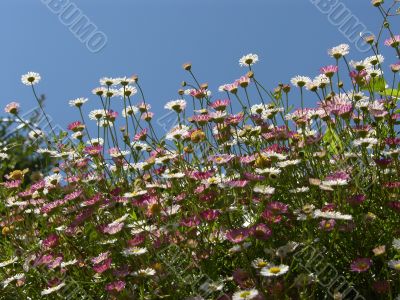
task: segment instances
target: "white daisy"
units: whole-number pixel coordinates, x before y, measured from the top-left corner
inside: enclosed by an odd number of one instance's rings
[[[99,81],[101,85],[106,86],[116,85],[117,84],[117,80],[115,78],[105,77],[104,77],[99,80]]]
[[[264,174],[279,175],[281,172],[281,170],[277,168],[271,167],[272,168],[266,168],[262,169],[256,168],[255,171],[257,174]]]
[[[372,145],[376,145],[378,142],[379,141],[375,138],[360,138],[355,140],[354,139],[353,144],[354,146],[358,146],[371,147]]]
[[[253,299],[259,295],[259,292],[255,289],[252,289],[248,290],[243,290],[235,292],[232,297],[232,300],[246,300]]]
[[[296,87],[303,87],[312,81],[311,80],[309,77],[305,76],[302,76],[298,75],[294,77],[291,80],[292,85]]]
[[[168,140],[179,140],[183,137],[188,134],[189,131],[189,127],[184,125],[177,125],[170,130],[165,137]]]
[[[249,66],[253,65],[259,61],[259,58],[257,54],[253,54],[251,53],[242,57],[239,61],[239,65],[242,67]]]
[[[384,57],[380,54],[376,55],[374,55],[366,58],[364,61],[367,65],[368,64],[375,65],[380,64],[384,62]]]
[[[284,265],[283,264],[278,266],[273,266],[273,265],[262,268],[260,272],[261,275],[267,277],[276,277],[284,274],[288,272],[290,266]]]
[[[93,138],[91,139],[86,142],[87,144],[96,146],[98,145],[102,145],[104,144],[104,140],[101,138]]]
[[[129,198],[131,198],[143,195],[147,193],[147,191],[145,190],[138,190],[136,191],[124,193],[124,197]]]
[[[93,120],[97,120],[96,121],[106,116],[107,112],[103,109],[98,109],[91,111],[89,114],[89,119]]]
[[[86,98],[80,97],[82,98],[79,98],[72,100],[69,101],[69,105],[72,107],[74,107],[74,106],[79,108],[80,107],[86,102],[89,100]]]
[[[349,54],[349,50],[350,48],[348,44],[341,44],[328,50],[328,54],[332,57],[338,59],[348,54]]]
[[[60,266],[61,268],[65,268],[67,266],[73,265],[77,263],[78,261],[75,259],[72,260],[64,262],[62,262]]]
[[[13,276],[6,279],[2,282],[3,288],[7,287],[10,283],[16,280],[19,280],[25,277],[25,274],[24,273],[20,273],[18,274],[17,274]]]
[[[136,81],[132,78],[124,76],[124,77],[115,78],[114,81],[118,84],[122,84],[120,85],[125,86],[127,85],[135,82]]]
[[[128,248],[122,251],[123,255],[127,256],[132,255],[138,256],[143,254],[147,252],[148,250],[146,248],[134,247],[130,247],[132,248]]]
[[[138,141],[134,141],[131,143],[131,147],[134,149],[138,151],[145,151],[149,146],[145,143]]]
[[[164,107],[166,109],[177,112],[178,113],[182,112],[186,107],[187,104],[185,100],[181,99],[177,99],[179,100],[173,100],[168,102]]]
[[[28,73],[21,76],[21,82],[26,85],[34,85],[38,83],[41,79],[41,78],[40,74],[33,72],[28,72]]]
[[[44,178],[47,187],[48,186],[54,186],[58,184],[59,184],[62,179],[62,178],[61,174],[51,174],[53,175],[49,175]]]
[[[138,112],[140,110],[137,107],[132,105],[133,106],[128,106],[122,110],[122,114],[125,119],[128,115],[130,116]]]
[[[341,212],[331,211],[324,211],[324,212],[319,209],[318,209],[314,211],[314,218],[322,218],[331,219],[348,220],[352,220],[352,216],[350,215],[342,214]]]
[[[288,166],[291,166],[299,164],[301,161],[300,159],[296,159],[294,160],[289,160],[277,162],[277,166],[280,168],[284,168]]]
[[[47,295],[59,290],[66,285],[65,284],[63,281],[61,284],[60,282],[60,284],[47,289],[44,289],[41,293],[42,297],[44,295]]]
[[[99,87],[94,89],[93,88],[92,93],[95,95],[101,96],[106,93],[107,89],[108,88],[103,87]]]
[[[133,276],[152,276],[156,274],[156,271],[154,269],[150,268],[146,268],[144,269],[140,269],[137,271],[132,273]]]
[[[253,260],[251,264],[252,264],[253,267],[257,269],[261,269],[267,266],[268,266],[268,261],[264,259],[260,258],[256,258],[258,259]]]
[[[17,261],[18,261],[18,257],[15,257],[6,261],[0,262],[0,268],[3,267],[4,267],[13,263]]]
[[[269,186],[259,185],[258,185],[253,188],[253,191],[257,193],[272,195],[273,193],[274,195],[275,189],[275,188]]]
[[[137,93],[137,89],[135,87],[131,86],[125,86],[119,89],[119,95],[122,97],[130,97],[136,94]]]
[[[44,137],[45,136],[44,132],[38,129],[34,129],[36,130],[31,130],[28,134],[29,138],[33,140],[37,139],[41,137]]]

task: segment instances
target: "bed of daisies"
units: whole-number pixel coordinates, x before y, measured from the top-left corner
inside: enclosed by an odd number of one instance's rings
[[[399,52],[400,36],[392,33],[389,26],[383,25],[390,36],[383,42],[373,36],[363,37],[371,47],[371,55],[359,61],[349,60],[350,48],[346,43],[329,49],[331,64],[321,68],[317,77],[296,76],[287,84],[280,84],[271,91],[259,82],[255,68],[259,56],[252,54],[244,55],[239,62],[246,73],[234,82],[220,86],[219,91],[212,95],[207,84],[198,82],[190,63],[182,66],[190,78],[179,92],[179,99],[166,102],[165,109],[176,118],[176,124],[162,137],[153,125],[154,116],[137,76],[100,79],[100,86],[91,91],[100,108],[89,112],[85,111],[86,97],[69,101],[81,120],[70,123],[66,132],[56,134],[50,124],[48,134],[24,120],[18,102],[6,104],[5,111],[30,128],[29,139],[37,148],[37,155],[47,156],[55,162],[51,174],[30,174],[30,170],[12,170],[1,183],[0,299],[191,299],[395,299],[400,292],[400,172],[398,127],[400,114],[398,107],[400,62],[396,62]],[[30,72],[22,76],[22,82],[31,88],[41,110],[43,106],[36,95],[41,78],[38,73]],[[393,58],[384,59],[379,50],[381,46],[393,51]],[[1,154],[3,161],[14,154],[6,146]],[[314,99],[315,107],[305,107],[304,97]],[[389,16],[379,0],[372,4]],[[27,184],[28,175],[34,182]]]

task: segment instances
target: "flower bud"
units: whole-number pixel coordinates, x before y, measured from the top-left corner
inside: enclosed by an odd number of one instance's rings
[[[192,66],[191,63],[184,63],[186,64],[182,64],[184,65],[182,66],[184,70],[189,71],[190,71]]]

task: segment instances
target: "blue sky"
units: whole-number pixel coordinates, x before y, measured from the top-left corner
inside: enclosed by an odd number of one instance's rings
[[[148,100],[157,115],[163,114],[165,101],[176,99],[181,80],[190,79],[181,67],[182,63],[190,61],[197,76],[203,82],[208,82],[217,98],[217,87],[221,84],[232,81],[245,73],[244,69],[239,67],[237,61],[243,54],[258,53],[261,62],[256,66],[257,75],[271,90],[279,82],[287,82],[296,74],[317,76],[319,68],[333,62],[326,53],[328,48],[344,42],[349,43],[352,49],[352,58],[359,59],[366,55],[357,53],[354,46],[309,0],[99,0],[71,1],[109,38],[106,47],[97,53],[91,53],[41,0],[2,0],[0,4],[2,36],[0,62],[1,102],[3,106],[10,101],[19,101],[25,111],[35,106],[30,89],[21,84],[20,76],[28,71],[40,72],[43,81],[38,85],[38,91],[47,95],[46,108],[56,123],[64,127],[70,122],[79,119],[78,112],[68,106],[68,100],[80,97],[88,97],[90,101],[85,109],[99,108],[98,99],[89,92],[98,85],[98,78],[105,76],[120,76],[138,74]],[[380,18],[378,12],[370,5],[370,1],[353,0],[342,2],[354,16],[367,26],[368,30],[375,32],[379,29]],[[312,104],[315,100],[312,96],[307,103]]]

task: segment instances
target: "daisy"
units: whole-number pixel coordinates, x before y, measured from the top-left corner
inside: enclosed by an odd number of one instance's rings
[[[186,107],[186,101],[182,99],[177,99],[179,100],[173,100],[168,102],[164,107],[166,109],[177,112],[178,113],[182,112]]]
[[[132,148],[138,151],[145,151],[149,146],[145,143],[138,141],[132,141],[134,142],[130,142],[132,143],[130,144]]]
[[[370,67],[369,63],[364,60],[358,61],[351,60],[349,63],[350,66],[358,71],[361,71],[369,67]]]
[[[59,290],[66,285],[65,284],[64,282],[63,282],[59,284],[50,288],[44,289],[41,293],[42,296],[47,295]]]
[[[368,75],[369,76],[373,78],[380,76],[384,75],[383,74],[383,71],[379,69],[375,69],[370,68],[366,69],[366,71]]]
[[[253,289],[249,290],[243,290],[235,292],[232,296],[232,300],[246,300],[253,299],[259,295],[259,293],[256,289]]]
[[[104,144],[104,140],[101,138],[93,138],[87,141],[88,146],[89,145],[98,146],[98,145],[102,146]]]
[[[35,130],[31,130],[28,134],[29,138],[33,139],[32,140],[36,139],[40,137],[44,137],[45,135],[43,131],[36,129]]]
[[[272,168],[266,168],[262,169],[256,168],[255,171],[257,174],[269,174],[277,176],[278,175],[281,173],[281,170],[277,168],[271,167]]]
[[[99,87],[94,89],[93,88],[92,93],[95,95],[101,96],[106,93],[107,89],[108,88],[103,87]]]
[[[285,265],[281,264],[283,265],[275,266],[273,265],[262,268],[260,272],[261,275],[267,277],[276,277],[284,274],[288,272],[289,268],[289,266]]]
[[[256,185],[253,189],[254,192],[264,194],[270,195],[274,194],[275,190],[275,188],[269,186],[259,185],[257,187]]]
[[[264,259],[260,258],[256,258],[258,259],[253,260],[251,264],[252,264],[253,267],[257,269],[261,269],[267,266],[268,266],[268,262]]]
[[[98,109],[91,111],[89,114],[89,119],[94,120],[98,120],[106,116],[107,112],[103,109]]]
[[[20,104],[16,102],[12,102],[8,104],[5,107],[4,111],[7,113],[13,114],[14,115],[18,114],[20,106]]]
[[[293,86],[302,88],[303,87],[312,81],[311,80],[309,77],[305,76],[303,76],[297,75],[291,79],[291,82]]]
[[[333,230],[335,226],[336,222],[334,219],[325,220],[325,219],[321,221],[319,225],[319,228],[325,231],[329,231],[328,232]]]
[[[125,119],[128,115],[131,116],[136,113],[138,112],[138,108],[134,106],[128,106],[122,110],[122,115]]]
[[[399,46],[400,42],[400,35],[396,35],[392,37],[385,40],[384,44],[387,46],[390,46],[395,48]]]
[[[348,44],[341,44],[328,50],[328,54],[332,57],[336,59],[338,59],[348,54],[349,54],[349,50],[350,48]]]
[[[320,72],[329,78],[333,76],[338,70],[338,66],[334,65],[330,65],[328,66],[322,67],[320,70]]]
[[[96,257],[92,258],[91,261],[94,264],[98,264],[109,258],[109,255],[112,254],[108,251],[106,252],[101,253]]]
[[[113,282],[106,285],[105,289],[109,292],[114,291],[119,292],[123,290],[125,288],[126,284],[124,281],[120,280]]]
[[[372,260],[368,258],[357,258],[352,262],[350,267],[351,271],[360,273],[363,272],[367,271],[370,268],[372,264]]]
[[[133,276],[152,276],[156,274],[156,271],[154,269],[150,268],[145,268],[147,269],[140,269],[137,271],[132,273]]]
[[[174,139],[178,140],[185,136],[189,133],[189,127],[188,127],[184,125],[177,125],[169,131],[167,135],[164,137],[168,140],[174,140]]]
[[[339,212],[333,211],[322,211],[318,209],[314,211],[314,218],[322,218],[331,219],[348,220],[352,220],[352,216],[350,215],[343,214]]]
[[[106,97],[109,98],[115,97],[120,95],[120,94],[119,90],[115,89],[108,89],[105,93]]]
[[[72,100],[69,101],[69,105],[72,107],[74,107],[74,106],[79,108],[80,107],[86,102],[89,100],[86,98],[80,97],[82,98],[79,98]]]
[[[15,257],[6,261],[0,262],[0,268],[4,267],[13,263],[17,261],[18,261],[18,257]]]
[[[62,269],[66,267],[67,266],[73,265],[77,263],[79,261],[76,259],[74,259],[69,261],[63,262],[62,262],[60,266]]]
[[[44,179],[46,183],[46,186],[53,186],[59,184],[62,179],[62,178],[61,174],[51,174],[53,175],[46,176]]]
[[[218,88],[218,91],[221,92],[227,92],[228,91],[227,88],[228,84],[222,84],[224,85],[220,85]]]
[[[230,100],[228,99],[219,99],[210,104],[210,108],[211,107],[218,111],[222,111],[226,109],[226,107],[230,104]]]
[[[388,262],[388,266],[393,269],[397,271],[400,271],[400,260],[392,260]]]
[[[296,165],[300,163],[301,161],[300,159],[296,159],[294,160],[289,160],[277,162],[277,166],[280,168],[284,168],[290,166]]]
[[[259,61],[259,58],[257,54],[253,54],[251,53],[242,57],[239,61],[239,65],[242,67],[249,66],[253,65]]]
[[[368,64],[375,65],[380,64],[384,62],[384,57],[380,54],[372,56],[366,58],[364,61],[367,65]]]
[[[367,147],[369,148],[378,143],[378,140],[375,138],[361,138],[353,141],[353,145],[356,146],[360,146]]]
[[[111,86],[117,84],[117,83],[116,79],[108,77],[104,77],[99,80],[100,85],[107,86]]]
[[[151,105],[143,102],[141,104],[140,102],[137,106],[137,107],[141,113],[143,113],[150,110],[151,109]]]
[[[131,247],[133,248],[128,248],[122,251],[123,255],[127,256],[132,255],[138,256],[143,254],[147,252],[148,250],[145,248],[135,247]]]
[[[2,282],[3,288],[7,287],[10,283],[16,280],[19,280],[25,278],[25,274],[24,273],[20,273],[18,274],[17,274],[13,276],[6,279]]]
[[[123,150],[118,149],[120,148],[115,147],[114,148],[110,148],[108,151],[110,156],[113,158],[121,158],[129,154],[130,152],[131,151]]]
[[[390,67],[392,71],[392,72],[396,73],[400,71],[400,63],[394,63],[396,64],[391,64]]]
[[[26,85],[34,85],[38,83],[41,79],[41,78],[40,74],[33,72],[28,72],[28,73],[21,76],[21,82]]]
[[[128,86],[126,85],[131,84],[135,82],[135,79],[131,77],[129,77],[123,76],[125,77],[115,78],[114,81],[122,85],[123,86]]]
[[[129,97],[135,95],[137,93],[137,89],[135,87],[131,86],[124,86],[124,87],[119,89],[119,95],[122,97]]]

